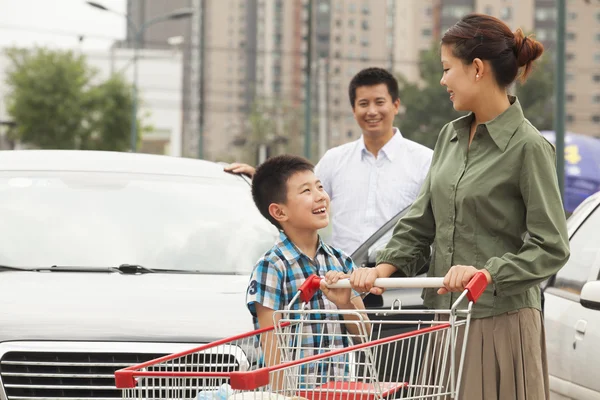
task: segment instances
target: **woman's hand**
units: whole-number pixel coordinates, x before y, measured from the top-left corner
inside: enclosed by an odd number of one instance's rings
[[[348,278],[351,276],[341,271],[328,271],[325,276],[326,277],[320,281],[320,288],[324,295],[338,307],[338,309],[349,309],[353,308],[351,300],[351,288],[328,288],[327,285],[335,283],[342,279]]]
[[[461,292],[465,290],[465,287],[476,273],[481,271],[486,275],[488,284],[492,283],[492,277],[486,269],[479,270],[472,266],[456,265],[452,266],[444,278],[444,287],[439,289],[437,293],[441,295],[451,292]]]
[[[397,270],[392,264],[382,263],[373,268],[358,268],[353,271],[350,277],[350,282],[353,289],[361,293],[365,293],[369,292],[375,295],[380,295],[384,292],[384,288],[375,287],[374,283],[377,278],[389,277]]]

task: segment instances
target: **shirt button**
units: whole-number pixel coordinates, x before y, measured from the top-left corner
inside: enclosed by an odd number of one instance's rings
[[[448,251],[451,252],[453,251],[453,247],[452,246],[448,246]]]

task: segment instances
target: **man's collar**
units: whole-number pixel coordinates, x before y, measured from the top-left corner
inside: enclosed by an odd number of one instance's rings
[[[511,105],[506,110],[491,121],[484,124],[490,136],[496,145],[501,151],[505,151],[512,136],[516,130],[522,123],[524,119],[524,115],[518,99],[514,96],[509,95],[508,98]],[[453,122],[454,132],[450,139],[452,141],[457,139],[459,135],[466,131],[468,135],[470,126],[475,115],[472,112],[458,119]]]
[[[397,157],[401,150],[402,146],[402,142],[404,139],[399,129],[395,127],[393,129],[394,133],[390,140],[384,145],[380,151],[391,161],[394,161],[395,157]],[[364,137],[365,136],[361,135],[358,148],[361,159],[368,151],[365,145],[364,141]]]
[[[288,263],[293,263],[298,261],[304,253],[302,253],[298,247],[290,240],[283,230],[280,230],[279,237],[279,242],[278,246],[281,250],[283,256]],[[335,257],[332,250],[328,245],[324,243],[320,236],[318,236],[318,245],[316,253],[317,254],[322,251],[333,257]]]

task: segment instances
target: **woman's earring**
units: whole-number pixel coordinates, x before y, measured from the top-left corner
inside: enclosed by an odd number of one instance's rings
[[[479,74],[478,75],[477,73],[476,78],[479,78]]]

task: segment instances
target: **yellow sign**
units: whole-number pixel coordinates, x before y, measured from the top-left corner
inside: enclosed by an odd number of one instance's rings
[[[582,158],[579,153],[578,146],[576,145],[570,145],[565,147],[565,160],[570,164],[578,164],[581,160]]]

